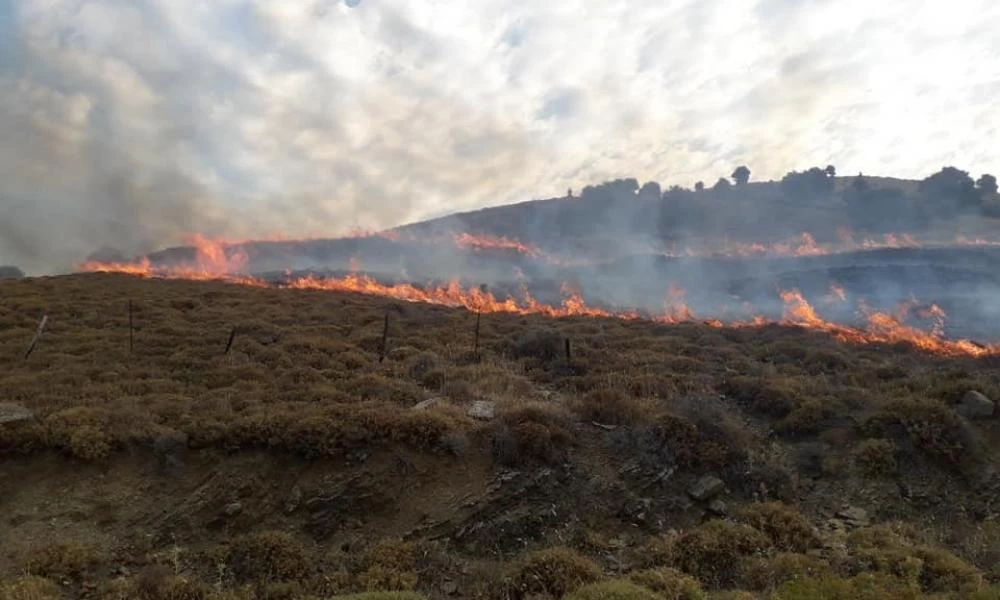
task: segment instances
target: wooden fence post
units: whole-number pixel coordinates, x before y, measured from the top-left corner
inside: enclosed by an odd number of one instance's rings
[[[47,323],[47,315],[43,315],[35,334],[29,345],[23,355],[25,361],[33,351],[45,328]]]
[[[564,341],[566,361],[569,363],[571,362],[571,343],[569,338],[565,338]]]
[[[228,354],[231,348],[237,333],[237,327],[233,327],[229,336],[227,344],[224,352],[224,356]]]
[[[133,309],[133,301],[129,298],[128,305],[128,316],[129,338],[129,354],[132,354],[134,351],[134,332]]]
[[[383,362],[387,354],[388,344],[389,322],[389,312],[390,311],[386,310],[384,321],[384,325],[379,359],[379,363]]]

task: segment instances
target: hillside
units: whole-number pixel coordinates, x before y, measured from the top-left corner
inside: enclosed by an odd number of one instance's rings
[[[991,398],[1000,398],[1000,360],[928,354],[905,343],[849,345],[805,328],[775,326],[731,328],[590,317],[550,319],[540,315],[488,314],[346,293],[94,274],[0,282],[0,540],[0,598],[280,599],[329,597],[358,592],[412,589],[429,598],[776,598],[997,598],[1000,531],[996,519],[998,426]],[[28,359],[22,357],[43,314],[48,325]],[[129,301],[133,301],[133,351],[129,353]],[[474,352],[476,321],[480,322],[478,357]]]

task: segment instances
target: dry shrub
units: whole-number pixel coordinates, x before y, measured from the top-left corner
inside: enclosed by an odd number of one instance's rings
[[[30,574],[43,577],[56,578],[63,577],[78,578],[96,567],[100,564],[104,556],[100,549],[94,546],[71,543],[65,543],[36,548],[28,553],[24,562],[25,571]]]
[[[494,459],[503,464],[514,466],[521,465],[537,461],[553,463],[563,460],[567,449],[572,442],[572,437],[569,431],[570,420],[564,408],[558,405],[535,402],[522,404],[503,410],[493,433],[491,446]]]
[[[770,590],[788,581],[806,578],[824,577],[832,574],[832,569],[828,562],[821,559],[803,554],[793,553],[780,553],[773,556],[744,557],[741,562],[742,584],[749,589],[761,591]]]
[[[801,553],[820,544],[820,538],[806,517],[792,507],[779,502],[767,502],[747,505],[738,511],[738,515],[742,521],[762,532],[770,538],[776,548],[784,551]]]
[[[917,583],[927,592],[961,591],[979,588],[983,578],[977,569],[946,549],[926,544],[919,533],[909,524],[897,524],[878,525],[857,530],[847,538],[851,558],[857,570],[885,573]]]
[[[583,420],[613,425],[634,425],[646,420],[648,412],[640,402],[616,390],[601,389],[589,393],[582,397],[576,404],[574,408]]]
[[[886,439],[869,439],[861,442],[854,450],[854,464],[863,474],[869,477],[883,477],[895,474],[898,467],[896,459],[897,446],[893,441]]]
[[[361,569],[357,577],[359,586],[370,591],[402,591],[415,589],[418,579],[416,571],[416,547],[411,543],[391,539],[381,541],[367,550],[362,558]]]
[[[416,381],[420,381],[424,378],[426,374],[437,368],[439,360],[438,356],[431,352],[422,352],[411,359],[408,370],[409,376]]]
[[[674,565],[710,587],[720,588],[731,587],[738,582],[741,574],[739,569],[740,559],[744,557],[762,555],[770,551],[772,545],[769,539],[762,533],[747,525],[717,520],[712,520],[679,536],[673,544]]]
[[[544,594],[558,598],[579,587],[599,580],[602,574],[599,566],[591,560],[568,548],[562,547],[554,547],[527,554],[516,560],[509,570],[506,582],[508,590],[513,597],[521,598],[527,595]]]
[[[308,555],[305,549],[300,543],[287,533],[275,531],[267,531],[242,536],[234,540],[228,551],[226,562],[232,573],[241,581],[285,581],[301,579],[307,573]]]
[[[739,376],[730,378],[723,383],[722,390],[726,395],[735,399],[755,412],[775,418],[783,418],[798,407],[801,391],[794,380],[786,379],[765,379],[756,377]]]
[[[420,380],[421,385],[429,389],[437,391],[441,390],[444,386],[447,379],[446,372],[436,369],[424,373]]]
[[[58,586],[50,580],[34,576],[23,576],[15,579],[0,582],[0,600],[58,600],[63,597]]]
[[[790,581],[783,584],[770,596],[770,600],[919,600],[922,596],[919,589],[909,582],[881,574],[862,574],[852,578],[832,577],[807,578]]]
[[[508,343],[504,349],[515,358],[531,358],[545,362],[553,361],[564,354],[564,337],[554,332],[529,332]]]
[[[583,586],[564,596],[564,600],[663,600],[664,596],[657,593],[632,581],[621,579],[617,579]]]
[[[707,596],[696,579],[671,568],[665,567],[635,572],[629,575],[629,581],[655,592],[661,599],[670,600],[707,600]]]
[[[426,600],[426,597],[416,592],[408,591],[381,591],[379,592],[369,592],[354,594],[333,596],[328,600]]]
[[[779,433],[790,435],[820,432],[825,421],[836,413],[819,399],[811,398],[802,401],[799,406],[774,425],[774,430]]]
[[[914,445],[933,457],[953,465],[975,461],[981,458],[983,453],[982,444],[972,428],[961,420],[956,413],[940,402],[920,399],[903,399],[889,402],[864,425],[871,435],[890,437],[894,430],[894,426],[900,427]]]

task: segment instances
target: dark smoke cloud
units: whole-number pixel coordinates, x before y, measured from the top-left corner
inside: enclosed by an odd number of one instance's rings
[[[918,10],[902,0],[879,3],[775,0],[702,2],[591,3],[584,12],[571,1],[438,2],[433,9],[401,0],[370,2],[330,0],[287,3],[229,0],[199,5],[155,0],[122,3],[105,0],[13,0],[0,8],[0,263],[17,263],[33,273],[62,271],[98,247],[113,246],[129,255],[180,242],[187,233],[240,237],[280,232],[292,235],[336,235],[353,227],[384,228],[451,211],[562,193],[567,188],[626,175],[688,185],[699,179],[711,182],[741,163],[751,164],[756,178],[779,177],[789,169],[833,162],[847,172],[877,170],[920,177],[950,162],[984,173],[996,162],[994,103],[999,68],[992,49],[1000,9],[987,0],[975,0],[940,11],[928,2]]]

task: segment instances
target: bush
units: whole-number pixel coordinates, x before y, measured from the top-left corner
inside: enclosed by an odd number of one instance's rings
[[[628,575],[631,582],[653,591],[662,599],[669,600],[707,600],[707,596],[701,587],[697,580],[671,568],[661,568],[636,572]]]
[[[918,600],[921,596],[920,591],[908,582],[883,575],[863,574],[853,578],[825,577],[800,579],[784,583],[770,596],[770,600]]]
[[[551,332],[532,332],[522,336],[508,346],[509,352],[514,358],[532,358],[546,362],[553,361],[564,354],[564,338],[560,334]]]
[[[79,578],[87,572],[96,567],[102,561],[102,554],[97,547],[71,543],[54,545],[33,549],[27,555],[24,566],[26,572],[32,575],[51,578]]]
[[[234,540],[229,550],[226,562],[233,573],[239,580],[264,582],[271,581],[286,581],[300,579],[306,574],[308,561],[306,552],[303,546],[286,532],[266,531],[242,536]]]
[[[563,461],[568,447],[572,441],[572,437],[568,430],[569,422],[568,416],[560,406],[543,403],[528,403],[502,412],[492,438],[492,453],[495,460],[500,463],[511,466],[518,466],[534,462],[555,463]]]
[[[563,600],[663,600],[671,597],[658,594],[649,589],[628,580],[619,579],[586,585],[565,596]]]
[[[772,589],[788,581],[806,578],[811,578],[827,576],[832,574],[832,569],[826,561],[808,555],[793,553],[780,553],[773,556],[765,557],[747,557],[742,560],[741,568],[743,585],[750,589],[762,591]]]
[[[48,579],[32,576],[24,576],[8,581],[0,581],[0,600],[58,600],[63,597],[58,586]]]
[[[746,525],[717,520],[713,520],[681,535],[673,544],[674,564],[685,572],[694,576],[703,583],[712,587],[720,588],[731,587],[737,583],[740,577],[739,566],[740,559],[747,556],[762,555],[770,550],[772,544],[764,534]]]
[[[775,418],[783,418],[799,406],[800,391],[790,381],[782,380],[773,381],[755,377],[738,376],[728,379],[722,386],[723,393],[735,399],[755,412]]]
[[[591,392],[579,400],[575,409],[583,420],[613,425],[632,425],[644,420],[644,407],[636,400],[626,396],[619,391],[603,389]]]
[[[558,598],[579,587],[597,581],[601,576],[601,568],[589,559],[568,548],[555,547],[530,553],[516,560],[507,577],[507,585],[512,595],[519,598],[529,594],[546,594]]]
[[[739,516],[744,522],[767,535],[778,549],[790,552],[803,552],[819,545],[820,539],[809,521],[800,513],[791,507],[779,502],[768,502],[745,506],[738,512]]]
[[[857,468],[866,476],[876,478],[895,474],[897,470],[896,452],[897,448],[893,441],[886,439],[869,439],[860,443],[854,451],[854,462]]]
[[[367,550],[362,558],[362,570],[358,576],[358,582],[360,586],[369,591],[405,591],[414,589],[418,580],[416,569],[416,556],[414,544],[397,540],[390,539],[381,541]]]
[[[865,424],[869,434],[886,437],[890,436],[894,426],[900,426],[912,442],[916,446],[931,456],[952,465],[980,458],[982,453],[982,445],[971,428],[953,411],[943,404],[935,401],[906,399],[892,401],[888,403]]]
[[[421,594],[410,591],[390,591],[388,592],[369,592],[356,594],[333,596],[329,600],[426,600],[426,597]]]

